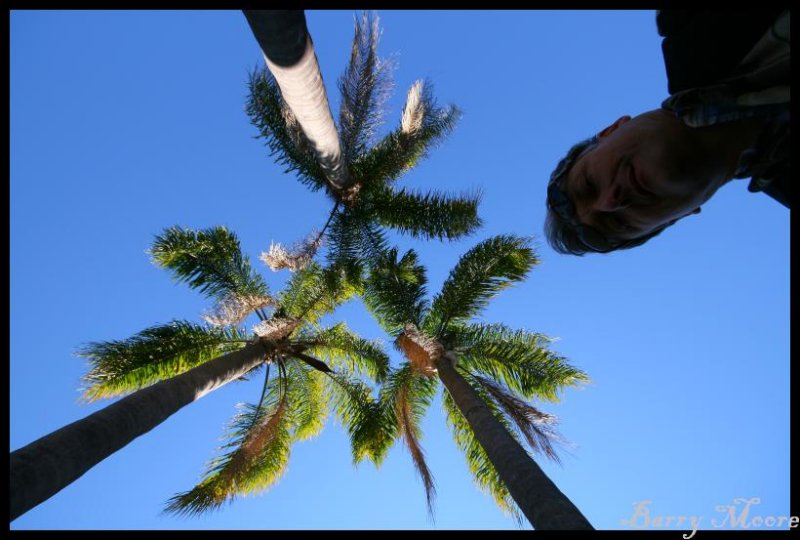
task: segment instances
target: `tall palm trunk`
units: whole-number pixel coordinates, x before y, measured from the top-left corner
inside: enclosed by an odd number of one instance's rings
[[[177,376],[138,391],[81,420],[74,422],[11,453],[10,458],[10,511],[12,520],[49,498],[81,476],[92,467],[136,438],[154,428],[183,407],[244,374],[265,361],[265,350],[259,343],[252,343],[240,350],[226,354]]]
[[[268,67],[278,84],[282,96],[313,146],[319,163],[334,188],[340,190],[348,186],[349,177],[342,153],[338,133],[333,119],[318,62],[307,27],[303,10],[242,10],[262,50]]]
[[[497,419],[477,393],[458,372],[454,366],[455,355],[449,352],[436,361],[438,376],[465,418],[515,501],[535,529],[593,530],[592,526],[570,500],[565,496]]]

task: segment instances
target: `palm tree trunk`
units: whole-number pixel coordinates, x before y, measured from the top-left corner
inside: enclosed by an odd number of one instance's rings
[[[535,529],[593,530],[592,526],[570,500],[565,496],[497,419],[476,392],[454,367],[455,355],[449,351],[436,362],[437,371],[440,379],[465,418],[515,501]]]
[[[311,38],[308,33],[303,10],[242,10],[263,52],[268,68],[275,78],[283,97],[314,148],[319,163],[335,190],[339,191],[348,186],[349,176],[342,154],[338,133],[332,116],[324,84]]]
[[[80,420],[66,426],[11,453],[10,458],[10,511],[12,520],[54,495],[101,461],[162,422],[186,405],[238,378],[265,361],[265,350],[259,343],[252,343],[240,350],[226,354],[177,376],[138,391]]]

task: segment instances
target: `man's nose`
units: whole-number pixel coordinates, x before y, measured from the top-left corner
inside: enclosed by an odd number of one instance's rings
[[[615,182],[610,185],[606,186],[599,194],[594,203],[594,209],[603,212],[611,212],[626,208],[630,205],[630,199],[624,191],[619,183]]]

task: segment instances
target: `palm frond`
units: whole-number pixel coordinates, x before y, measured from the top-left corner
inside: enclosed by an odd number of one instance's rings
[[[285,363],[287,401],[292,419],[293,431],[292,429],[293,440],[305,440],[320,434],[328,413],[324,383],[325,375],[297,360],[288,359]]]
[[[178,494],[169,500],[165,512],[193,515],[216,509],[235,496],[263,490],[277,482],[285,471],[290,452],[291,436],[290,432],[291,420],[288,410],[286,394],[282,394],[273,407],[267,408],[245,404],[241,411],[232,421],[228,436],[230,440],[222,449],[232,449],[225,454],[212,460],[202,481],[190,491]],[[273,388],[280,384],[270,382]]]
[[[338,419],[348,432],[350,440],[354,465],[367,458],[379,466],[393,442],[391,428],[391,419],[379,401],[374,399],[368,386],[341,371],[327,374],[325,385],[330,404]]]
[[[461,362],[466,369],[484,374],[493,380],[500,381],[513,391],[529,399],[534,398],[557,401],[559,392],[569,386],[576,386],[589,380],[588,376],[581,370],[569,364],[565,358],[546,348],[552,340],[547,336],[518,329],[514,329],[502,324],[473,324],[462,326],[451,325],[445,339],[449,347],[458,350],[461,354]]]
[[[435,497],[435,487],[432,474],[425,461],[423,451],[419,441],[422,433],[421,428],[421,422],[435,394],[437,387],[437,379],[421,376],[412,366],[407,362],[390,374],[380,392],[380,399],[393,413],[393,433],[402,437],[410,453],[415,466],[422,480],[425,491],[428,509],[432,516],[433,510],[433,501]]]
[[[553,446],[553,442],[563,442],[563,438],[556,432],[554,426],[557,422],[556,417],[541,411],[515,396],[506,388],[496,382],[482,376],[472,375],[473,379],[482,385],[497,404],[504,412],[506,416],[523,436],[533,451],[541,454],[560,464],[560,459]]]
[[[331,312],[359,291],[360,276],[356,275],[356,271],[345,263],[324,268],[318,264],[312,262],[307,267],[294,273],[283,290],[279,295],[279,305],[285,314],[302,320],[311,324],[315,323],[323,316]]]
[[[392,228],[416,238],[433,239],[457,239],[472,233],[481,226],[481,220],[476,213],[480,199],[480,194],[464,194],[454,197],[438,192],[430,191],[424,194],[411,192],[406,190],[395,191],[388,188],[370,198],[369,204],[372,214],[379,224]]]
[[[327,261],[332,265],[347,263],[362,266],[361,237],[365,222],[365,218],[360,211],[345,207],[334,215],[331,221],[329,231],[327,236],[328,244]]]
[[[345,367],[350,371],[356,374],[364,373],[377,382],[382,382],[388,373],[389,369],[389,358],[379,342],[366,340],[349,330],[344,322],[331,327],[301,334],[295,343],[312,355],[327,358],[333,367]]]
[[[464,322],[478,314],[493,296],[515,282],[521,281],[538,260],[527,239],[508,235],[498,235],[481,242],[464,254],[446,279],[441,291],[433,300],[429,316],[424,324],[424,329],[431,335],[439,337],[448,324]]]
[[[420,324],[428,307],[425,297],[427,280],[424,267],[418,264],[417,254],[412,250],[407,251],[399,261],[397,248],[393,248],[373,259],[369,277],[365,282],[362,298],[367,307],[387,333],[395,337],[401,332],[406,323]]]
[[[329,232],[327,236],[328,246],[327,261],[332,265],[342,265],[360,269],[369,267],[374,259],[380,256],[389,246],[386,236],[379,226],[374,223],[374,219],[362,203],[352,207],[347,207],[340,211],[331,219]]]
[[[353,176],[365,182],[382,184],[388,181],[393,181],[412,168],[453,129],[462,113],[454,106],[438,108],[433,97],[431,84],[418,81],[409,90],[400,127],[388,134],[369,151],[354,161],[351,167]]]
[[[222,301],[230,295],[241,297],[252,296],[269,297],[268,288],[261,276],[253,271],[247,257],[242,254],[237,236],[222,225],[209,228],[197,231],[178,227],[170,227],[156,237],[150,251],[154,263],[172,271],[174,279],[180,282],[186,282],[190,287],[199,289],[201,293]]]
[[[379,226],[367,220],[362,228],[359,247],[362,258],[366,261],[366,266],[370,266],[372,261],[378,258],[390,248],[384,232]]]
[[[392,87],[391,72],[391,63],[378,59],[377,52],[379,36],[379,22],[376,14],[364,12],[360,20],[355,18],[355,31],[350,59],[345,72],[338,82],[342,97],[340,112],[340,127],[343,152],[346,162],[351,162],[354,157],[363,154],[383,116],[383,106]]]
[[[176,376],[221,355],[244,347],[246,336],[235,328],[210,328],[183,321],[173,321],[167,324],[150,327],[127,339],[102,342],[91,342],[79,349],[76,354],[89,360],[92,367],[82,379],[86,385],[83,397],[89,401],[126,394],[162,380]]]
[[[290,109],[283,101],[278,85],[268,69],[264,67],[251,73],[248,82],[249,93],[246,110],[251,122],[259,131],[259,137],[264,139],[276,162],[286,167],[285,173],[296,171],[300,181],[312,190],[316,191],[326,186],[325,174],[319,165],[308,140]]]
[[[479,489],[491,495],[500,509],[505,513],[516,519],[518,523],[522,523],[522,514],[483,448],[478,441],[471,427],[448,392],[443,392],[442,406],[445,413],[447,423],[451,428],[456,445],[464,453],[468,467]],[[512,432],[507,421],[497,409],[496,405],[488,396],[486,391],[467,376],[465,378],[478,392],[498,419]]]

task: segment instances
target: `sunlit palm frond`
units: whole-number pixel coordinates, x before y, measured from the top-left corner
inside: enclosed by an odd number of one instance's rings
[[[472,428],[460,411],[448,392],[443,392],[442,404],[447,423],[451,428],[456,445],[464,453],[467,464],[477,486],[483,491],[491,495],[500,509],[521,523],[523,518],[522,514],[483,448],[478,441]],[[487,404],[499,418],[510,432],[508,422],[499,413],[495,404],[489,400]],[[486,402],[486,391],[478,387],[476,389]],[[473,387],[477,386],[466,377]]]
[[[564,357],[551,351],[547,347],[552,340],[547,336],[518,329],[514,329],[502,324],[473,324],[462,326],[451,325],[448,331],[448,346],[460,350],[463,366],[471,371],[482,373],[494,380],[500,381],[513,391],[528,399],[533,398],[557,401],[560,391],[569,386],[576,386],[589,381],[588,376],[584,372],[568,363]]]
[[[476,211],[481,198],[479,194],[463,194],[459,196],[451,196],[433,191],[422,194],[404,190],[395,191],[391,189],[384,189],[382,193],[377,193],[370,199],[369,208],[378,223],[414,237],[428,239],[445,239],[450,240],[460,238],[474,232],[482,223]]]
[[[278,296],[278,302],[282,311],[287,315],[301,319],[307,323],[314,324],[323,316],[331,312],[358,292],[360,286],[358,282],[360,278],[352,267],[344,263],[324,268],[318,264],[312,262],[306,267],[294,273],[283,290]]]
[[[173,277],[180,282],[186,282],[191,287],[210,297],[214,297],[222,301],[231,294],[239,297],[254,296],[269,296],[269,291],[261,276],[252,270],[248,257],[242,254],[237,236],[222,225],[196,231],[179,227],[170,227],[157,236],[149,251],[155,264],[172,271]]]
[[[429,315],[422,328],[431,335],[439,337],[448,324],[465,322],[479,313],[492,297],[505,288],[523,279],[527,273],[538,261],[528,239],[509,235],[498,235],[481,242],[464,254],[456,265],[451,271],[440,292],[433,300]]]
[[[418,257],[413,250],[407,251],[403,257],[398,260],[397,248],[388,250],[372,261],[370,274],[365,283],[362,298],[367,307],[387,333],[395,337],[400,333],[407,322],[418,325],[423,318],[428,307],[425,297],[427,280],[424,268],[418,264]]]
[[[278,85],[268,69],[264,67],[251,73],[248,82],[249,93],[246,110],[251,122],[260,132],[259,138],[264,138],[276,162],[286,167],[285,173],[296,171],[301,182],[314,191],[321,189],[327,185],[324,173],[318,162],[308,141],[293,114],[283,101]]]
[[[353,463],[356,464],[366,458],[378,465],[382,462],[392,442],[391,421],[381,403],[374,399],[369,387],[343,371],[327,374],[325,385],[330,405],[339,420],[349,434]]]
[[[383,116],[383,105],[387,99],[392,86],[391,73],[391,63],[381,60],[377,55],[379,36],[379,22],[376,14],[364,12],[360,20],[355,18],[355,33],[349,62],[345,72],[339,80],[339,87],[342,96],[340,112],[340,128],[343,153],[347,162],[364,152]]]
[[[235,328],[210,328],[183,321],[173,321],[167,324],[150,327],[127,339],[102,342],[92,342],[79,349],[76,354],[89,360],[92,367],[82,379],[86,385],[83,396],[88,401],[126,394],[162,380],[176,376],[217,357],[245,346],[246,336]]]
[[[228,433],[229,442],[222,448],[232,450],[212,460],[202,481],[190,491],[178,494],[169,500],[165,511],[180,514],[200,514],[217,508],[237,495],[243,495],[266,489],[278,481],[284,472],[289,459],[291,439],[291,417],[288,412],[287,394],[281,394],[276,403],[271,403],[269,407],[261,407],[245,404],[242,411],[233,419]],[[270,382],[274,394],[280,383],[277,378]]]
[[[382,382],[389,370],[389,358],[379,341],[366,340],[349,330],[344,322],[331,327],[307,332],[297,337],[296,343],[306,350],[312,356],[328,359],[330,365],[335,368],[343,367],[356,374],[364,373],[377,382]]]
[[[376,183],[380,184],[398,179],[401,175],[414,167],[432,149],[452,131],[462,113],[453,105],[441,109],[437,106],[433,97],[431,84],[417,81],[409,91],[401,122],[401,126],[387,135],[370,150],[352,163],[353,176],[361,179],[366,183]]]
[[[305,440],[320,434],[328,414],[326,396],[324,386],[325,375],[307,365],[301,361],[288,358],[285,363],[287,401],[293,427],[292,432],[293,440]]]
[[[421,422],[435,395],[437,387],[437,379],[423,376],[412,367],[410,363],[406,362],[401,367],[390,374],[380,392],[380,399],[393,413],[393,431],[396,435],[402,437],[410,453],[415,466],[422,480],[425,491],[427,504],[429,512],[433,514],[433,501],[435,497],[435,487],[432,474],[424,458],[424,453],[419,441],[422,435]]]

